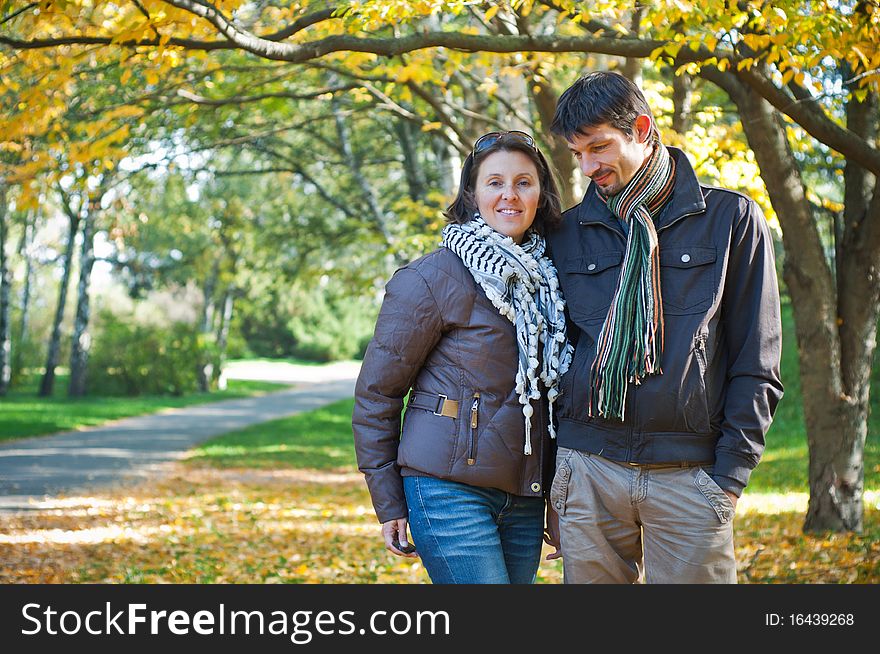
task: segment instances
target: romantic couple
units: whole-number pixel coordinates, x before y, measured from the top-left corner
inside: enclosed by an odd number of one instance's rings
[[[736,583],[733,526],[736,504],[764,450],[764,438],[783,390],[779,374],[781,346],[780,307],[771,236],[758,205],[741,193],[701,184],[683,151],[663,145],[651,111],[640,89],[621,74],[596,71],[579,79],[560,97],[550,132],[564,138],[590,184],[581,203],[563,213],[550,167],[531,136],[519,131],[489,133],[479,138],[464,163],[458,194],[447,210],[441,248],[398,270],[387,284],[382,308],[358,378],[352,424],[359,467],[365,476],[387,549],[399,556],[420,557],[433,583],[533,583],[545,541],[556,549],[547,558],[562,557],[565,583]]]

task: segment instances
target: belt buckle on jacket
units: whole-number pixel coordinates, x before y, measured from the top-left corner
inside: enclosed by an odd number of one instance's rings
[[[438,394],[438,401],[437,408],[433,411],[434,415],[444,417],[443,410],[445,404],[448,399],[448,396],[444,394]]]

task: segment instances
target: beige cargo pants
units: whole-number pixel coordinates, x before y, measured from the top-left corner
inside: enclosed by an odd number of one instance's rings
[[[736,583],[736,567],[733,538],[734,509],[729,499],[709,475],[711,468],[698,467],[641,468],[611,461],[602,457],[560,447],[557,454],[556,471],[550,494],[551,503],[559,515],[564,583]]]

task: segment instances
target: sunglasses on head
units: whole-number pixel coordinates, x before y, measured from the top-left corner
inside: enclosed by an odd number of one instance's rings
[[[524,132],[516,130],[502,131],[490,132],[479,137],[475,143],[472,152],[472,156],[490,147],[499,141],[502,137],[509,136],[527,145],[536,151],[538,150],[536,143],[532,136]]]

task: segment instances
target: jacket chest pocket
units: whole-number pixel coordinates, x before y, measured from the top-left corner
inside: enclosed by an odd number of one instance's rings
[[[616,288],[623,256],[623,251],[605,251],[593,253],[588,253],[582,257],[577,257],[566,260],[562,267],[564,297],[572,320],[582,323],[599,322],[605,319]]]
[[[661,245],[660,252],[661,269],[660,274],[664,313],[670,315],[682,315],[695,313],[706,310],[712,304],[715,286],[716,251],[714,247],[699,246],[683,247],[665,247]]]

